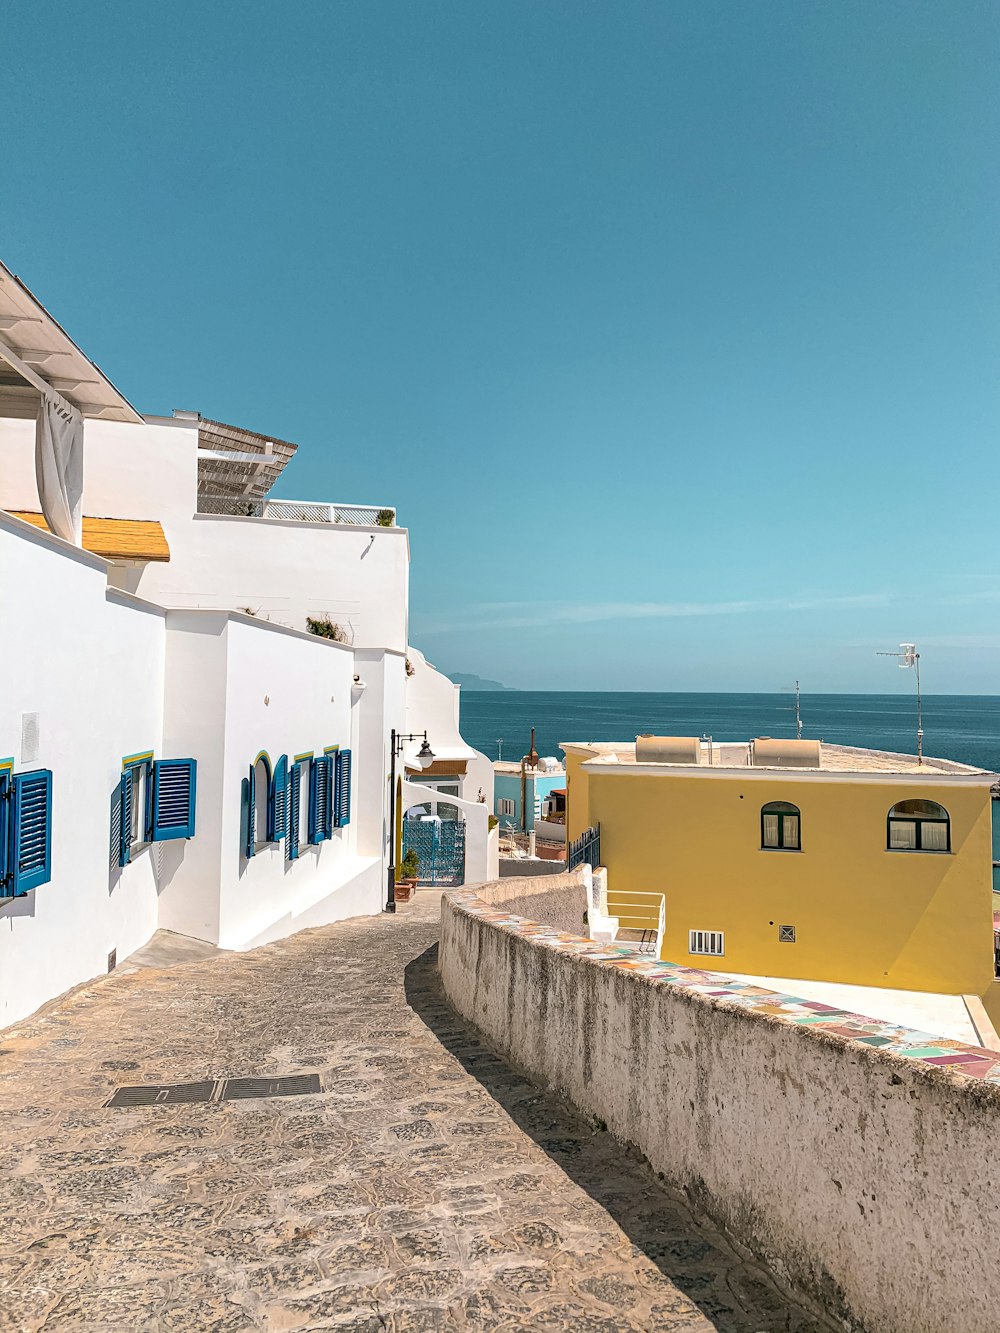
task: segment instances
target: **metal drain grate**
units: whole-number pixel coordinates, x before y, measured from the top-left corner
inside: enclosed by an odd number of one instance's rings
[[[105,1103],[105,1107],[130,1107],[186,1103],[207,1102],[211,1100],[216,1088],[216,1080],[203,1081],[170,1085],[147,1085],[119,1087]]]
[[[303,1095],[323,1091],[318,1074],[307,1074],[272,1078],[261,1078],[251,1077],[226,1080],[220,1100],[228,1100]]]
[[[105,1108],[133,1107],[187,1103],[218,1103],[233,1100],[316,1094],[324,1091],[318,1074],[306,1074],[270,1078],[257,1077],[211,1080],[170,1085],[144,1085],[119,1087],[104,1103]]]

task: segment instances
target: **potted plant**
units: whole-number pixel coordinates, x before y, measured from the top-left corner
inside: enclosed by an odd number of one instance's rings
[[[419,857],[415,850],[411,848],[405,853],[398,870],[395,891],[396,902],[408,902],[417,883],[420,862]]]

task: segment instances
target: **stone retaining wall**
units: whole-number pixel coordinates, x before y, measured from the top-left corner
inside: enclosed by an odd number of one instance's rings
[[[846,1328],[874,1333],[994,1333],[1000,1325],[1000,1152],[1000,1074],[985,1053],[670,964],[638,961],[617,950],[521,920],[511,912],[510,882],[444,896],[439,964],[451,1003],[512,1061],[644,1153],[653,1167]],[[964,1063],[978,1078],[957,1073]]]

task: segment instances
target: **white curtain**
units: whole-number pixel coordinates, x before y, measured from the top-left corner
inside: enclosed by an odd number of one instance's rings
[[[83,420],[81,414],[69,404],[53,395],[43,394],[40,401],[36,424],[36,476],[41,507],[50,532],[79,546],[82,538],[83,450]]]

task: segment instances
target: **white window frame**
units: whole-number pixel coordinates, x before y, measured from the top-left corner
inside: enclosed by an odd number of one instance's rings
[[[516,801],[512,798],[498,797],[496,801],[497,808],[496,812],[498,817],[515,817],[516,813]]]
[[[689,929],[689,954],[719,957],[725,956],[725,933],[720,931]]]

